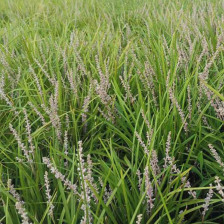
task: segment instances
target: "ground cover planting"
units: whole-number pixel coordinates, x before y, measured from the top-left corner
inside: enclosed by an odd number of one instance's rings
[[[224,2],[220,0],[154,0],[150,1],[142,0],[79,0],[32,0],[2,0],[0,4],[0,172],[0,223],[15,224],[41,223],[70,224],[130,224],[190,224],[194,223],[215,224],[224,223],[224,85]]]

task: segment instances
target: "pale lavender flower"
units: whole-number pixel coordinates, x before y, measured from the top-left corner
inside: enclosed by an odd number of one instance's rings
[[[49,80],[53,86],[56,84],[56,80],[54,76],[53,78],[51,77],[50,76],[46,70],[35,57],[34,60],[38,66],[47,78]]]
[[[68,135],[69,121],[69,117],[67,113],[66,115],[66,129],[68,130],[65,130],[64,135],[64,152],[65,156],[68,156]],[[67,168],[68,165],[68,162],[66,158],[64,164]]]
[[[189,62],[189,58],[187,54],[185,49],[178,44],[177,43],[178,58],[178,62],[177,67],[179,66],[181,67],[182,65],[185,69],[186,68]]]
[[[48,173],[46,170],[45,172],[44,178],[45,182],[46,194],[48,206],[50,207],[49,210],[49,215],[53,217],[53,212],[54,206],[52,202],[52,197],[50,191],[50,186],[48,177]]]
[[[22,224],[31,224],[31,222],[29,222],[28,215],[24,207],[23,208],[23,204],[20,203],[22,202],[16,202],[16,204],[15,205],[18,212],[22,218]]]
[[[201,106],[200,102],[201,104],[202,94],[202,87],[203,89],[202,85],[199,85],[199,94],[198,99],[196,104],[198,109],[198,112],[201,113],[202,113]],[[202,116],[202,120],[205,126],[206,126],[210,129],[212,130],[211,126],[208,124],[207,118],[203,115]]]
[[[203,219],[206,213],[206,211],[208,211],[209,204],[211,199],[213,195],[213,190],[214,189],[210,188],[208,193],[207,194],[206,199],[205,197],[205,202],[202,207],[204,208],[203,213],[202,211]],[[212,184],[210,184],[210,187],[212,187]]]
[[[17,112],[15,107],[14,107],[12,103],[4,91],[4,76],[2,76],[0,84],[0,99],[3,99],[6,103],[7,105],[13,109],[16,116],[18,115],[18,112]]]
[[[188,111],[189,115],[188,113],[189,120],[191,120],[192,110],[191,96],[190,92],[190,88],[189,84],[187,88],[188,98]]]
[[[170,131],[167,138],[166,147],[166,154],[164,160],[165,162],[163,166],[165,169],[170,165],[172,164],[173,159],[169,156],[171,145],[171,131]]]
[[[61,122],[57,110],[58,112],[58,104],[57,100],[58,96],[58,86],[59,85],[55,86],[55,95],[51,95],[49,101],[50,105],[50,109],[48,108],[43,104],[41,105],[42,107],[49,116],[51,121],[52,125],[55,129],[58,140],[61,141],[61,134],[62,136],[61,129]]]
[[[67,47],[66,47],[63,49],[60,47],[59,46],[60,50],[63,60],[63,64],[64,72],[66,73],[68,69],[68,63],[66,53]]]
[[[82,76],[87,76],[88,74],[87,70],[86,70],[84,61],[83,60],[80,55],[80,53],[76,50],[78,49],[73,49],[75,50],[75,54],[78,66],[77,67],[79,71],[80,71]]]
[[[173,91],[172,91],[170,87],[169,92],[170,99],[172,102],[176,107],[178,111],[181,118],[183,125],[184,123],[184,128],[186,134],[188,131],[188,124],[185,120],[185,116],[183,111],[180,106],[177,100],[174,95]]]
[[[191,186],[190,181],[185,178],[187,177],[182,177],[181,180],[182,184],[184,184],[185,188],[191,188]],[[189,190],[188,193],[190,195],[195,199],[196,199],[196,192],[192,190]],[[180,170],[178,168],[177,173],[181,174],[180,173]]]
[[[138,74],[140,79],[146,90],[150,91],[151,92],[153,101],[156,106],[158,106],[156,93],[155,92],[155,88],[153,80],[153,77],[156,77],[154,72],[153,69],[148,62],[145,62],[145,68],[144,72],[140,72],[138,69],[137,74]]]
[[[109,184],[108,189],[109,190],[105,191],[105,196],[107,199],[108,201],[109,199],[110,198],[112,194],[112,190],[110,185]]]
[[[223,50],[223,46],[220,46],[220,41],[218,41],[217,45],[216,50],[210,58],[208,62],[207,62],[203,72],[199,75],[199,78],[205,81],[207,81],[209,73],[209,69],[210,69],[214,61],[218,56],[219,53],[221,53],[219,52]]]
[[[12,185],[12,180],[10,179],[8,179],[8,183],[9,191],[17,201],[19,201],[23,204],[25,203],[22,201],[20,196],[16,191],[13,184]]]
[[[147,147],[143,141],[141,137],[137,132],[136,130],[135,134],[139,143],[143,148],[146,155],[149,155],[149,151]]]
[[[21,68],[19,66],[16,78],[16,84],[18,84],[20,80],[21,76]]]
[[[64,133],[64,152],[65,156],[68,156],[68,133],[67,129]],[[68,165],[68,162],[66,158],[64,164],[67,168]]]
[[[91,199],[90,196],[91,192],[89,186],[88,188],[87,181],[86,170],[83,157],[82,150],[83,152],[82,141],[79,141],[78,143],[78,147],[77,151],[78,151],[77,157],[78,161],[78,171],[81,184],[81,188],[82,190],[81,195],[81,199],[82,199],[84,203],[82,204],[81,208],[84,212],[84,216],[82,220],[83,222],[88,220],[90,224],[92,220],[92,218],[90,208],[90,203]]]
[[[215,149],[212,144],[208,144],[208,145],[213,156],[217,162],[220,166],[221,167],[223,168],[224,171],[224,163],[222,162],[220,157]]]
[[[142,179],[140,170],[138,169],[136,173],[138,178],[138,186],[140,192],[141,190]]]
[[[95,59],[97,68],[100,78],[100,83],[99,83],[95,80],[96,87],[96,91],[99,96],[101,100],[104,105],[107,105],[111,103],[111,98],[107,93],[107,92],[110,87],[109,78],[109,74],[105,73],[107,74],[104,75],[100,67],[99,59],[97,55],[96,54]]]
[[[98,109],[98,110],[107,121],[112,121],[113,124],[115,122],[115,118],[112,112],[110,107],[106,105],[105,107],[106,107],[107,114],[99,108]]]
[[[0,78],[0,90],[3,91],[5,84],[5,77],[3,74]]]
[[[42,123],[42,125],[45,125],[46,124],[45,120],[43,116],[31,102],[28,102],[28,103],[31,107],[36,113],[39,117]]]
[[[114,115],[116,111],[113,107],[112,103],[113,103],[111,96],[108,93],[108,91],[111,85],[109,81],[108,62],[106,66],[105,65],[106,69],[105,75],[102,71],[100,65],[98,56],[96,54],[95,58],[97,69],[100,78],[100,82],[99,82],[96,80],[93,81],[93,85],[95,86],[95,90],[105,108],[107,112],[107,114],[103,113],[102,110],[99,109],[99,110],[106,119],[108,120],[108,117],[114,124],[115,120],[115,119]]]
[[[14,184],[13,186],[12,181],[10,178],[8,181],[9,191],[13,196],[16,200],[16,204],[15,205],[18,212],[22,218],[22,224],[31,224],[31,222],[29,222],[28,215],[24,207],[23,208],[24,204],[24,203],[21,199],[19,194],[18,194],[14,188]]]
[[[31,128],[30,121],[29,121],[27,112],[25,108],[24,107],[23,112],[25,116],[26,128],[28,139],[30,149],[29,152],[32,156],[34,159],[34,154],[35,146],[33,144],[31,133]]]
[[[167,41],[164,35],[163,36],[163,46],[166,58],[168,65],[169,63],[168,58],[167,57],[167,53],[169,56],[170,52],[170,49],[168,45]]]
[[[171,146],[171,131],[170,131],[167,138],[166,147],[166,155],[164,159],[165,162],[163,167],[166,169],[170,164],[171,168],[171,172],[174,173],[179,174],[181,173],[179,169],[177,168],[176,164],[174,164],[175,159],[174,157],[170,157],[169,154]],[[191,188],[191,186],[190,181],[185,178],[187,177],[182,177],[181,180],[182,184],[184,184],[184,187],[187,188]],[[192,190],[188,190],[190,191],[188,193],[194,198],[196,198],[196,192]]]
[[[145,74],[145,78],[147,81],[148,89],[151,91],[154,104],[157,106],[158,106],[156,93],[155,92],[155,86],[153,80],[153,76],[156,77],[155,74],[155,73],[152,67],[147,60],[145,63],[145,71],[144,76]]]
[[[145,113],[144,113],[143,109],[141,109],[141,113],[145,123],[146,123],[147,126],[150,131],[151,127],[151,126],[148,119],[147,118]]]
[[[158,157],[156,151],[153,149],[151,153],[151,155],[150,164],[153,172],[155,176],[159,175],[161,172],[158,162]]]
[[[93,165],[90,154],[88,154],[87,159],[87,172],[86,179],[92,187],[93,187],[97,194],[99,194],[98,188],[96,184],[95,182],[94,184],[94,180],[92,172],[93,166]],[[96,196],[94,191],[90,188],[90,190],[92,193],[91,195],[95,202],[96,203],[98,203],[98,199],[97,196]]]
[[[39,80],[34,70],[30,64],[29,69],[30,71],[34,77],[34,79],[36,83],[38,90],[39,93],[41,97],[43,103],[44,101],[44,94],[41,87]]]
[[[224,202],[224,194],[223,189],[224,189],[222,185],[221,187],[221,181],[219,177],[217,176],[215,176],[216,189],[221,196],[222,198],[222,202]]]
[[[148,128],[147,133],[146,131],[147,142],[147,146],[149,146],[150,145],[153,134],[153,129],[152,129],[148,119],[147,118],[143,110],[144,109],[141,109],[141,113],[145,123],[146,123],[146,124]]]
[[[199,57],[198,58],[197,62],[198,62],[199,65],[202,59],[204,55],[205,56],[209,54],[208,46],[205,36],[202,40],[202,43],[203,49]]]
[[[141,224],[142,218],[142,214],[139,214],[137,217],[137,219],[136,224]]]
[[[41,45],[40,43],[39,48],[40,55],[43,61],[46,62],[47,61],[44,53],[43,50],[42,43]]]
[[[3,66],[5,72],[8,71],[10,73],[12,69],[8,62],[7,61],[6,55],[1,49],[0,54],[1,52],[0,57],[1,55],[0,60],[0,62]],[[5,49],[7,50],[6,47]]]
[[[110,185],[108,190],[106,186],[105,185],[103,198],[104,200],[105,205],[109,199],[109,197],[110,197],[112,193],[112,188],[111,190]],[[98,177],[99,182],[102,189],[103,189],[104,185],[102,180],[101,177]]]
[[[75,95],[76,96],[77,96],[77,92],[78,88],[77,85],[77,81],[75,79],[74,74],[74,70],[73,72],[70,68],[67,72],[66,70],[66,75],[68,79],[70,86],[73,91]]]
[[[147,146],[150,146],[153,135],[153,130],[151,127],[150,131],[146,131],[147,142]]]
[[[183,125],[184,123],[184,129],[186,134],[188,131],[188,124],[185,120],[185,116],[183,111],[180,106],[176,98],[175,98],[173,90],[169,87],[170,71],[167,76],[166,85],[167,88],[169,93],[169,97],[171,101],[173,104],[174,105],[175,105],[178,111],[181,118]]]
[[[57,81],[55,82],[54,95],[53,102],[55,109],[53,110],[58,111],[58,105],[59,91],[59,81]]]
[[[77,187],[76,185],[71,183],[71,181],[70,181],[66,178],[65,177],[62,173],[59,172],[57,168],[54,167],[51,163],[49,158],[45,157],[43,157],[43,162],[50,170],[50,172],[54,175],[56,179],[60,179],[64,184],[66,188],[72,190],[75,195],[79,195],[77,191]]]
[[[91,96],[92,86],[90,85],[89,91],[87,96],[85,97],[84,102],[82,107],[83,111],[82,115],[81,113],[82,119],[82,123],[84,123],[84,132],[86,132],[87,128],[87,123],[86,121],[87,117],[88,107],[90,102]]]
[[[132,104],[133,104],[136,98],[135,96],[134,98],[131,92],[130,86],[128,82],[127,77],[126,79],[121,76],[119,76],[120,79],[123,86],[125,90],[125,94],[126,94],[124,98],[125,102],[126,102],[128,98]]]
[[[10,131],[14,134],[13,135],[17,141],[18,145],[21,149],[23,151],[24,155],[29,163],[32,163],[33,162],[32,158],[32,154],[31,156],[30,153],[22,142],[17,132],[13,127],[11,123],[10,122],[9,127]]]
[[[149,206],[149,208],[147,208],[147,213],[149,214],[149,213],[152,209],[154,206],[153,201],[155,200],[154,198],[153,189],[149,176],[149,171],[147,166],[146,165],[144,173],[145,179],[145,185],[146,193],[147,203],[147,207]]]
[[[214,109],[216,113],[216,115],[219,119],[224,120],[224,106],[222,101],[217,98],[214,97],[216,97],[213,92],[208,89],[207,86],[204,85],[204,83],[203,83],[204,91],[207,97],[211,104],[211,105]]]

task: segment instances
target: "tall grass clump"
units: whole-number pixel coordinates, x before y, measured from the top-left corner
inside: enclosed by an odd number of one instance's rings
[[[150,1],[138,0],[64,0],[32,0],[2,0],[0,14],[0,150],[0,223],[13,224],[21,223],[92,224],[161,224],[224,223],[224,30],[224,2],[220,0],[154,0]]]

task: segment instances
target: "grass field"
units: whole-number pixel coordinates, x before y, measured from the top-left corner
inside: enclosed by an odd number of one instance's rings
[[[182,224],[219,224],[224,223],[224,65],[224,0],[110,0],[2,0],[0,4],[0,173],[0,223],[13,224],[23,223],[48,224],[52,223],[59,224]]]

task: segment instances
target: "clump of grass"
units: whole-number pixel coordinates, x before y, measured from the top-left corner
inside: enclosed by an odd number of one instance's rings
[[[107,223],[176,223],[223,223],[224,180],[223,175],[224,158],[223,149],[224,142],[223,121],[224,116],[223,33],[224,20],[222,15],[224,6],[222,0],[212,1],[151,0],[153,1],[128,0],[54,1],[3,0],[1,4],[0,21],[1,34],[0,43],[0,119],[1,123],[0,140],[0,171],[2,177],[0,183],[0,223],[58,223],[92,223],[96,224]]]

